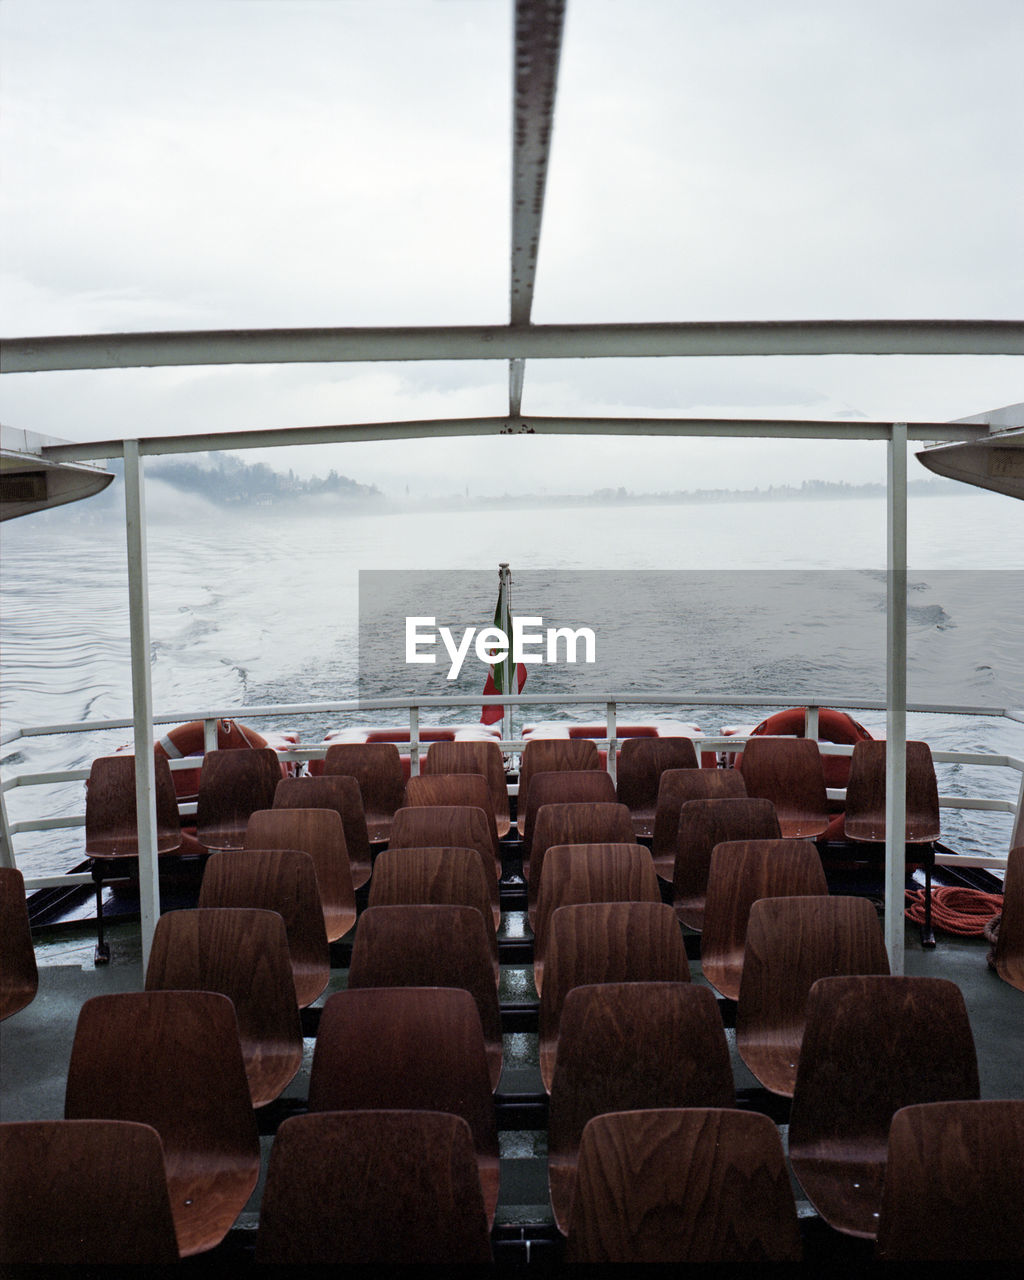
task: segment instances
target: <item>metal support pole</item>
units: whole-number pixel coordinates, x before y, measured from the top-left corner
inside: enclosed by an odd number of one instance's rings
[[[884,931],[891,972],[896,976],[904,973],[905,932],[904,915],[906,865],[905,824],[906,820],[907,584],[907,427],[904,422],[893,425],[888,447],[887,473],[887,700],[885,903]]]
[[[136,808],[138,817],[139,877],[143,971],[147,966],[160,907],[157,848],[153,719],[150,650],[145,505],[143,466],[137,441],[127,440],[124,447],[126,521],[135,762],[136,766]]]

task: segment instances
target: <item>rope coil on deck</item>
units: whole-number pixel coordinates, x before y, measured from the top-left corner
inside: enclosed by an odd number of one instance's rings
[[[984,936],[989,923],[1002,912],[1004,895],[955,886],[939,886],[932,889],[932,920],[934,927],[949,933],[965,936]],[[917,923],[923,923],[925,890],[906,890],[907,907],[905,915]]]

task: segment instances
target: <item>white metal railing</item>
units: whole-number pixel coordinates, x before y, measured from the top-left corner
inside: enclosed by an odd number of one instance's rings
[[[485,705],[501,705],[513,708],[602,706],[605,736],[594,741],[608,750],[608,768],[614,777],[620,706],[655,706],[681,709],[711,706],[722,708],[785,708],[793,705],[793,699],[773,696],[643,693],[630,692],[605,695],[558,695],[552,694],[359,699],[331,702],[262,705],[154,715],[154,725],[177,724],[203,719],[209,735],[218,719],[276,719],[321,714],[363,717],[369,712],[402,711],[409,722],[409,739],[410,771],[418,774],[422,748],[420,714],[424,710],[447,710]],[[1021,777],[1018,801],[979,796],[940,795],[941,807],[1017,814],[1018,827],[1024,798],[1024,760],[1006,754],[937,750],[932,753],[936,762],[1010,769]],[[1,737],[1,745],[38,737],[131,729],[131,718],[96,721],[67,722],[21,728]],[[50,816],[9,823],[3,806],[4,861],[14,865],[13,836],[23,833],[83,827],[85,814]],[[15,788],[32,787],[87,780],[88,768],[17,773],[0,783],[0,798]],[[1011,708],[919,703],[908,704],[908,712],[1001,718],[1024,724],[1024,711]],[[885,711],[886,702],[872,699],[842,700],[832,698],[805,702],[807,727],[814,733],[819,708]],[[717,733],[694,733],[696,749],[718,753],[737,751],[746,739],[742,734]],[[282,759],[302,764],[325,756],[327,743],[298,744],[279,751]],[[958,865],[1005,869],[1006,856],[940,855],[936,861],[956,861]],[[26,882],[27,890],[91,882],[89,874],[37,877]],[[501,738],[503,752],[521,752],[525,744],[519,736]],[[821,743],[823,754],[851,755],[852,745]],[[170,761],[171,770],[195,768],[194,757]],[[194,813],[195,805],[181,805],[183,816]],[[829,790],[830,798],[842,797],[842,791]]]

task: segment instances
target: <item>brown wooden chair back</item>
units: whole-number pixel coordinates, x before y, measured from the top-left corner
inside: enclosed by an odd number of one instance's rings
[[[499,838],[507,836],[510,830],[510,804],[503,754],[496,741],[457,740],[449,742],[430,743],[424,763],[424,774],[444,774],[481,773],[487,779]]]
[[[450,1266],[454,1263],[488,1265],[492,1259],[488,1226],[471,1132],[464,1118],[439,1112],[389,1111],[317,1112],[289,1118],[279,1128],[271,1150],[256,1247],[256,1263],[315,1265],[345,1264]]]
[[[206,864],[197,906],[204,908],[225,907],[248,907],[278,912],[284,920],[297,1002],[302,1009],[317,999],[327,985],[330,969],[328,944],[314,863],[308,854],[300,850],[246,850],[215,853]]]
[[[735,1091],[727,1041],[716,1000],[708,988],[680,982],[635,982],[577,986],[567,993],[563,1006],[550,1097],[548,1151],[550,1197],[557,1227],[568,1235],[580,1140],[585,1126],[592,1117],[612,1112],[673,1107],[732,1107]]]
[[[942,1101],[910,1106],[895,1113],[891,1126],[875,1256],[887,1261],[1008,1262],[1024,1260],[1024,1212],[1021,1207],[1024,1184],[1024,1100]]]
[[[1024,846],[1019,846],[1009,851],[1003,889],[1003,908],[994,950],[994,963],[997,972],[1002,979],[1024,992]]]
[[[374,1110],[380,1109],[438,1111],[463,1116],[473,1134],[488,1224],[493,1225],[500,1180],[498,1134],[484,1038],[478,1010],[470,993],[461,988],[392,987],[381,989],[355,989],[336,993],[326,1001],[320,1021],[310,1077],[309,1111]]]
[[[481,860],[496,927],[500,919],[499,882],[502,870],[500,861],[495,857],[491,836],[492,828],[487,814],[475,806],[417,806],[398,810],[393,821],[389,848],[454,847],[475,849]]]
[[[547,849],[558,845],[603,843],[624,844],[633,842],[632,822],[627,807],[611,801],[544,804],[538,812],[529,862],[523,866],[528,885],[528,911],[531,927],[535,925],[540,881]]]
[[[151,1125],[160,1136],[179,1251],[183,1258],[212,1248],[223,1240],[256,1187],[260,1166],[260,1146],[239,1040],[237,1020],[230,1000],[220,993],[187,991],[151,991],[103,995],[87,1000],[80,1011],[67,1074],[65,1113],[67,1119],[123,1119]]]
[[[780,737],[754,737],[746,744],[739,767],[748,796],[768,799],[774,804],[783,838],[813,838],[824,833],[830,822],[823,761],[817,741],[813,739]]]
[[[743,798],[746,792],[742,775],[737,769],[689,768],[667,770],[661,775],[653,824],[652,853],[659,878],[668,884],[672,884],[681,808],[688,801],[702,799]]]
[[[249,816],[257,810],[272,808],[276,788],[282,774],[279,758],[270,747],[248,750],[227,749],[206,752],[201,765],[196,816],[198,841],[205,849],[218,850],[244,848],[245,831]]]
[[[38,991],[38,972],[30,926],[23,874],[15,868],[0,867],[0,1020],[6,1019],[31,1003]]]
[[[484,1033],[492,1089],[497,1088],[502,1062],[501,1020],[491,958],[483,918],[475,908],[448,904],[372,906],[361,914],[349,968],[348,990],[366,987],[460,987],[469,991],[476,1003]]]
[[[561,770],[533,773],[522,826],[522,854],[524,861],[529,859],[532,849],[533,835],[539,810],[546,805],[573,803],[616,803],[615,784],[610,774],[601,769]]]
[[[801,1260],[802,1249],[795,1203],[778,1129],[766,1115],[729,1109],[686,1109],[627,1111],[596,1117],[588,1123],[581,1141],[576,1192],[565,1260],[574,1263],[752,1263]]]
[[[477,808],[486,814],[496,867],[500,867],[500,855],[498,834],[490,788],[485,777],[478,773],[459,774],[426,774],[410,777],[406,784],[405,807],[466,807]]]
[[[811,986],[820,977],[857,974],[889,974],[889,964],[877,911],[869,900],[851,895],[828,896],[768,897],[751,904],[736,1016],[736,1044],[743,1061],[763,1085],[774,1093],[792,1097],[804,1030],[807,999]]]
[[[520,760],[517,807],[517,824],[519,836],[523,836],[530,780],[537,773],[563,770],[574,771],[604,768],[594,740],[565,738],[554,739],[532,738],[526,744]]]
[[[70,1267],[175,1263],[179,1257],[159,1134],[150,1126],[126,1121],[96,1119],[0,1123],[0,1256],[7,1267],[40,1264]]]
[[[328,747],[325,757],[323,771],[325,775],[342,775],[354,777],[359,784],[370,842],[387,841],[393,815],[404,803],[405,776],[398,747],[393,743],[373,742],[369,743],[336,743]]]
[[[633,819],[635,832],[638,836],[652,837],[661,777],[668,770],[698,768],[700,763],[692,740],[685,737],[638,737],[625,739],[620,743],[616,763],[616,799],[628,807]]]
[[[742,840],[778,839],[782,837],[772,802],[763,799],[735,797],[731,798],[688,801],[680,809],[673,879],[673,905],[680,921],[692,929],[703,930],[708,878],[713,850],[720,843]]]
[[[773,839],[769,840],[745,840],[721,843],[713,849],[709,874],[701,949],[702,972],[707,980],[727,999],[738,1001],[750,909],[758,899],[804,895],[828,895],[828,886],[819,854],[812,841]]]
[[[372,865],[371,849],[361,794],[357,780],[345,775],[317,775],[319,776],[281,778],[274,793],[273,808],[326,808],[335,810],[342,819],[353,887],[359,889],[370,879]]]
[[[92,763],[86,789],[86,855],[93,858],[138,858],[138,829],[136,809],[135,755],[124,754],[97,758]],[[182,844],[179,814],[172,776],[167,759],[157,755],[154,760],[157,825],[157,853],[162,854],[175,852]]]
[[[844,827],[846,837],[851,840],[879,843],[885,841],[885,775],[886,741],[862,741],[854,745],[847,788]],[[926,742],[906,741],[906,844],[931,844],[940,837],[940,821],[937,784],[930,748]]]
[[[495,914],[479,853],[473,849],[442,847],[388,849],[377,856],[369,893],[369,906],[436,904],[451,904],[475,907],[484,920],[496,983],[500,975]]]
[[[337,941],[355,925],[357,913],[354,887],[349,863],[342,819],[335,810],[323,808],[305,809],[278,807],[257,811],[250,816],[245,835],[245,849],[297,849],[309,854],[314,864],[328,942]]]
[[[869,1239],[876,1236],[891,1119],[897,1110],[916,1103],[978,1098],[979,1082],[974,1042],[964,1000],[956,985],[942,978],[856,975],[823,978],[814,983],[808,996],[806,1022],[791,1108],[789,1144],[791,1166],[812,1205],[835,1230]]]
[[[534,930],[534,981],[538,994],[542,988],[546,940],[551,914],[561,906],[592,902],[641,901],[658,902],[662,900],[649,850],[638,844],[588,843],[584,844],[552,846],[546,850],[539,884]]]
[[[660,902],[618,902],[581,904],[561,907],[551,915],[543,985],[539,1011],[540,1065],[545,1088],[550,1091],[563,1006],[568,991],[577,986],[608,982],[689,982],[690,970],[682,937],[671,908]]]
[[[231,1000],[236,1013],[240,1043],[253,1106],[263,1106],[278,1097],[295,1076],[302,1064],[303,1048],[302,1031],[284,922],[277,912],[250,908],[208,908],[165,912],[157,922],[146,972],[146,991],[191,990],[219,992]]]

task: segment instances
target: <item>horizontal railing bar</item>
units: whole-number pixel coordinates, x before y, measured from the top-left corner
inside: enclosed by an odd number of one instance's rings
[[[793,706],[793,697],[664,692],[646,693],[625,692],[608,694],[565,695],[556,693],[531,695],[465,695],[362,699],[331,702],[234,707],[207,712],[162,713],[153,717],[153,724],[185,723],[197,719],[231,719],[377,710],[495,705],[530,706],[553,705],[584,705],[605,706],[610,701],[620,706],[643,705],[754,707]],[[6,745],[21,738],[69,733],[132,728],[134,723],[129,717],[117,719],[62,723],[20,728],[0,738],[0,744]],[[907,711],[918,713],[936,713],[1006,718],[1024,723],[1024,711],[1015,708],[935,703],[907,703]],[[804,699],[802,706],[886,711],[886,700],[824,697],[820,699]]]

